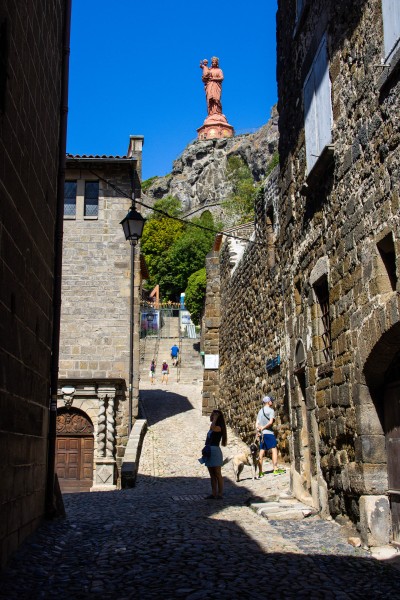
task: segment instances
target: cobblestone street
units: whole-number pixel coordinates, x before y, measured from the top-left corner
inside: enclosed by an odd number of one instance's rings
[[[208,427],[208,419],[200,414],[200,386],[170,383],[166,386],[158,384],[142,388],[143,416],[148,419],[149,429],[145,438],[137,483],[135,489],[106,493],[71,494],[64,496],[67,519],[46,523],[22,546],[0,578],[0,597],[10,599],[72,598],[126,599],[143,598],[231,599],[263,596],[276,599],[322,598],[327,599],[382,598],[399,598],[400,572],[387,564],[375,560],[364,550],[354,548],[348,544],[342,530],[337,524],[314,517],[300,521],[270,521],[256,514],[248,505],[249,500],[289,490],[288,474],[276,478],[271,474],[260,480],[252,480],[250,467],[245,467],[242,481],[234,484],[232,466],[229,460],[242,445],[231,435],[228,447],[223,450],[226,463],[223,469],[226,485],[224,501],[212,501],[203,499],[210,491],[207,470],[197,462]]]

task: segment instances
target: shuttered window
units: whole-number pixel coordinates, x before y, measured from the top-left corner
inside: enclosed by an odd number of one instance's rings
[[[395,50],[399,49],[400,31],[400,0],[382,0],[383,21],[384,35],[384,43],[385,61],[390,61],[391,58]]]
[[[307,169],[309,173],[321,154],[325,146],[331,143],[332,139],[332,121],[331,88],[329,73],[326,41],[326,37],[324,36],[319,47],[311,68],[305,81],[304,88],[304,107]]]

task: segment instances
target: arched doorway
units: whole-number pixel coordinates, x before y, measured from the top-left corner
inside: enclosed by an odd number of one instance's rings
[[[301,339],[297,341],[295,355],[295,380],[296,384],[295,388],[296,400],[296,428],[294,432],[295,450],[295,468],[300,477],[301,484],[305,492],[311,495],[311,459],[310,455],[309,422],[310,417],[306,404],[306,377],[305,373],[306,365],[306,355],[304,345]]]
[[[93,483],[93,464],[94,448],[93,425],[89,417],[82,411],[78,409],[73,408],[69,409],[60,409],[57,416],[57,439],[56,462],[56,470],[60,485],[61,491],[69,493],[78,492],[89,491]]]
[[[393,543],[400,546],[400,354],[398,354],[389,369],[386,376],[386,383],[384,395],[384,429],[385,433],[387,457],[388,489],[392,519],[392,527]]]
[[[358,460],[369,473],[373,473],[373,479],[365,479],[365,495],[360,498],[360,514],[362,498],[365,505],[366,516],[364,520],[366,524],[367,538],[374,525],[373,537],[378,539],[379,544],[374,540],[370,545],[381,545],[390,541],[400,546],[400,323],[396,323],[379,337],[376,341],[370,336],[372,348],[363,367],[363,373],[365,377],[366,389],[361,381],[358,387],[357,398],[359,403],[358,414]],[[362,339],[367,339],[365,331],[361,331]],[[390,512],[385,508],[385,501]]]

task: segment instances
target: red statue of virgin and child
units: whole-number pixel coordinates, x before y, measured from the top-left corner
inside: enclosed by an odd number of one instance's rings
[[[230,137],[234,136],[234,129],[228,122],[222,111],[221,97],[222,91],[223,72],[219,67],[219,60],[216,56],[211,58],[211,67],[208,67],[208,61],[205,59],[200,62],[200,67],[202,70],[202,80],[204,84],[207,104],[208,115],[203,124],[198,130],[198,139],[208,139]]]

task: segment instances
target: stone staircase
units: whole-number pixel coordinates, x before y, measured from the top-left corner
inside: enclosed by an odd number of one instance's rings
[[[152,358],[156,360],[156,383],[159,384],[161,380],[161,365],[164,360],[168,363],[170,373],[169,378],[169,382],[190,383],[202,382],[203,378],[203,366],[199,350],[199,339],[182,338],[180,341],[178,335],[175,336],[155,338],[150,336],[141,342],[143,347],[141,352],[140,371],[140,379],[144,381],[149,381],[149,369]],[[173,367],[170,354],[170,350],[175,342],[180,348],[180,361],[178,367]],[[171,321],[168,325],[168,332],[179,332],[179,321],[178,317],[168,317]]]

